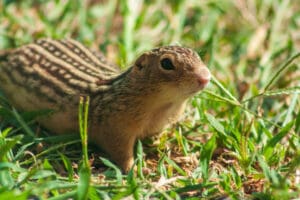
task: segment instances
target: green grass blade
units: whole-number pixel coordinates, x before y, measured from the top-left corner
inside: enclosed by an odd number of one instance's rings
[[[122,173],[120,169],[114,164],[110,161],[104,158],[100,158],[104,165],[105,165],[111,168],[115,171],[116,175],[117,182],[120,186],[122,183]]]
[[[279,133],[273,136],[267,143],[265,147],[263,152],[265,157],[267,158],[267,160],[271,157],[273,152],[276,145],[277,144],[290,132],[294,124],[294,121],[290,121],[286,126],[281,129]]]
[[[69,191],[71,192],[67,192],[62,194],[61,195],[49,198],[48,200],[62,200],[71,199],[75,199],[76,193],[76,191]]]
[[[72,165],[72,164],[69,158],[64,155],[60,153],[61,158],[68,173],[68,179],[71,183],[73,181],[74,171]]]
[[[13,107],[12,112],[16,119],[20,124],[21,126],[28,135],[34,138],[35,136],[34,132],[31,129],[27,124],[22,118],[19,114],[16,109],[14,109]]]
[[[91,173],[90,169],[87,167],[82,166],[79,172],[79,176],[80,178],[78,183],[77,194],[78,199],[83,200],[87,199],[88,197],[88,193],[90,185],[90,181]]]
[[[294,86],[296,87],[292,87],[281,89],[279,89],[269,90],[253,96],[247,99],[243,100],[242,104],[243,104],[256,98],[261,97],[270,96],[285,95],[296,94],[300,94],[300,86]]]
[[[212,74],[212,81],[211,79],[212,83],[213,83],[223,91],[231,100],[235,104],[239,105],[240,104],[238,100],[222,85]]]
[[[214,151],[216,147],[216,137],[214,134],[207,142],[203,147],[201,152],[200,155],[199,162],[199,166],[201,170],[202,174],[202,177],[204,181],[204,183],[208,180],[209,174],[209,164],[212,157]]]
[[[82,164],[80,168],[79,173],[80,178],[78,183],[77,194],[78,199],[83,200],[88,198],[88,192],[90,185],[91,171],[89,162],[88,157],[88,132],[87,134],[88,118],[89,98],[88,96],[85,100],[84,97],[80,97],[79,110],[79,121],[80,133],[82,144],[82,151],[83,153]]]
[[[22,135],[17,135],[19,136],[16,136],[12,138],[5,140],[0,138],[0,161],[4,161],[7,160],[6,154],[19,142],[21,141],[23,137]],[[4,141],[1,141],[2,140]]]
[[[1,193],[0,191],[0,199],[6,200],[4,199],[8,199],[7,200],[9,199],[20,200],[28,200],[29,195],[29,191],[21,192],[21,193],[17,191],[6,191]]]
[[[205,114],[206,118],[212,127],[218,132],[222,135],[226,137],[227,134],[226,133],[224,127],[215,117],[208,113]]]
[[[143,167],[143,149],[142,144],[140,140],[138,140],[137,145],[137,163],[138,161],[137,166],[137,172],[138,176],[142,179],[144,179],[143,170],[142,171]]]
[[[293,61],[299,57],[300,57],[300,52],[296,53],[296,54],[292,56],[282,64],[279,68],[279,69],[267,83],[266,86],[265,85],[263,92],[268,91],[268,90],[277,79],[281,76],[285,69],[287,69]]]

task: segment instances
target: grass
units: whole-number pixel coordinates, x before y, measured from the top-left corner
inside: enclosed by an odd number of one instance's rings
[[[121,199],[126,197],[130,199],[214,199],[227,196],[231,199],[300,199],[300,97],[300,68],[299,64],[300,50],[300,8],[297,1],[286,0],[258,1],[247,0],[221,1],[212,0],[202,1],[191,0],[165,1],[128,0],[124,1],[91,1],[3,0],[0,4],[0,49],[12,48],[32,41],[41,37],[61,38],[72,37],[88,46],[103,51],[109,59],[116,62],[123,68],[129,66],[137,55],[156,46],[172,44],[179,44],[193,48],[199,53],[214,75],[212,82],[208,88],[191,99],[183,120],[178,124],[163,132],[160,137],[138,142],[136,146],[136,159],[137,173],[132,171],[127,175],[123,175],[116,165],[99,155],[92,147],[87,148],[86,127],[87,101],[83,100],[79,109],[81,140],[71,135],[56,136],[41,128],[33,120],[38,115],[43,115],[46,111],[25,113],[15,110],[1,94],[0,104],[0,199],[27,199],[31,198],[50,199]]]

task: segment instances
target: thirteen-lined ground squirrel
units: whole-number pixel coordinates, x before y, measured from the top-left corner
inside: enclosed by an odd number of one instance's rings
[[[102,56],[97,55],[74,40],[59,40],[43,39],[14,50],[5,51],[0,54],[0,80],[1,88],[14,107],[25,110],[53,109],[53,114],[46,119],[40,119],[41,124],[55,133],[78,132],[78,104],[80,95],[90,95],[89,122],[89,138],[108,153],[112,159],[125,171],[129,170],[133,163],[133,148],[137,139],[158,134],[167,125],[176,121],[184,110],[187,99],[206,86],[210,79],[210,73],[197,54],[190,49],[177,46],[169,46],[157,48],[142,54],[128,70],[122,73]]]

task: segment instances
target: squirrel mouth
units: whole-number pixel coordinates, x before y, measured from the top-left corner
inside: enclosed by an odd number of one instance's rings
[[[207,81],[207,82],[199,84],[199,90],[202,90],[207,87],[210,81]]]
[[[191,95],[196,94],[196,93],[201,91],[206,88],[209,84],[210,81],[208,80],[209,81],[201,82],[201,84],[198,80],[197,84],[196,88],[195,88],[192,90],[191,91],[189,94]]]

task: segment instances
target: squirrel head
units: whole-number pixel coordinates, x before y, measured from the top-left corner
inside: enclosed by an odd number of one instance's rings
[[[165,46],[158,48],[154,49],[143,54],[136,60],[132,69],[132,77],[135,77],[135,81],[143,81],[143,84],[147,84],[151,88],[158,88],[162,92],[170,94],[170,98],[182,97],[185,98],[191,96],[197,92],[201,90],[209,83],[211,76],[210,72],[206,66],[202,61],[196,52],[188,48],[177,46]]]

